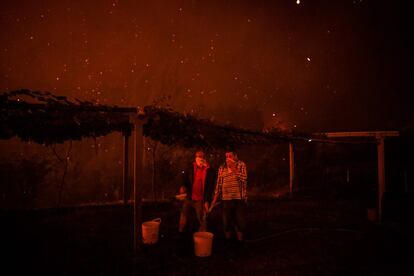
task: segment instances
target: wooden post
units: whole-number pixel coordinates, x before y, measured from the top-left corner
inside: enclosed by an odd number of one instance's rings
[[[142,230],[141,226],[142,222],[142,198],[143,174],[143,154],[144,150],[143,145],[143,121],[135,117],[133,118],[134,126],[134,166],[133,181],[134,217],[134,253],[138,253],[142,249],[143,245],[142,240]]]
[[[378,217],[380,222],[381,222],[383,213],[383,195],[385,191],[385,166],[384,161],[385,163],[384,148],[384,137],[378,137],[377,139],[377,143],[378,165]]]
[[[346,172],[346,181],[348,185],[350,181],[350,172],[349,167]]]
[[[408,185],[407,169],[407,167],[404,167],[403,174],[404,181],[405,193],[408,193],[409,192]]]
[[[123,204],[127,206],[128,200],[128,178],[129,158],[129,140],[130,132],[128,131],[124,131],[123,134],[123,142],[124,147],[123,156]]]
[[[289,180],[290,190],[289,190],[291,198],[293,196],[293,192],[294,174],[294,154],[292,142],[289,142],[289,161],[290,175]]]

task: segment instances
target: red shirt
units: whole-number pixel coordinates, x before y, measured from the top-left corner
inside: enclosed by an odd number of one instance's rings
[[[192,200],[196,201],[203,200],[204,196],[204,188],[206,175],[208,167],[204,166],[202,167],[198,167],[195,163],[194,165],[194,179],[192,191]]]

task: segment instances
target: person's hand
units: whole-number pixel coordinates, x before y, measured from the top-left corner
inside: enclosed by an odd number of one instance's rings
[[[207,214],[209,211],[209,203],[207,202],[204,203],[205,211]]]
[[[215,203],[216,204],[218,198],[218,194],[215,194],[211,203],[212,207]]]
[[[229,160],[227,163],[228,166],[232,172],[236,172],[236,162],[234,160],[230,159]]]
[[[187,192],[187,190],[185,186],[181,186],[179,190],[179,194],[183,194]]]

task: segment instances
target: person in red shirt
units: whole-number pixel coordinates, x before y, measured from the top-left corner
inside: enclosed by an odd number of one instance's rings
[[[184,199],[179,221],[179,232],[183,233],[187,225],[188,217],[190,211],[193,207],[196,213],[199,226],[198,231],[207,231],[206,214],[209,208],[215,183],[215,173],[208,163],[205,159],[205,155],[203,151],[200,150],[195,153],[195,158],[190,167],[183,172],[183,184],[180,188],[180,194],[186,193],[186,198]]]

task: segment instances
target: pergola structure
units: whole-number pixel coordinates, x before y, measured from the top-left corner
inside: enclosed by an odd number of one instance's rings
[[[298,142],[332,142],[327,140],[342,137],[374,137],[378,144],[379,199],[382,199],[385,187],[384,158],[384,137],[398,136],[398,132],[360,132],[326,133],[314,135],[308,135],[301,133],[264,132],[247,130],[228,126],[224,126],[186,114],[179,113],[168,109],[152,106],[148,106],[142,109],[119,107],[93,104],[89,102],[77,100],[74,102],[62,96],[55,96],[51,93],[26,90],[19,90],[0,95],[0,138],[7,139],[16,136],[20,137],[23,141],[33,141],[44,144],[62,143],[67,140],[79,140],[85,137],[99,137],[114,131],[122,132],[124,137],[123,198],[125,205],[128,201],[126,190],[128,183],[128,169],[129,138],[133,130],[133,198],[134,220],[134,249],[137,253],[142,247],[142,212],[141,208],[143,180],[143,145],[144,135],[167,145],[180,145],[184,147],[201,147],[209,149],[222,149],[229,145],[243,145],[289,143],[290,195],[293,194],[295,176],[294,171],[294,144]],[[38,103],[29,103],[20,99],[21,95],[36,99]],[[378,210],[381,218],[382,210],[381,200],[379,200]]]
[[[64,96],[56,96],[48,92],[34,91],[24,89],[0,94],[0,139],[9,139],[17,136],[23,141],[33,141],[40,144],[49,145],[60,143],[70,140],[78,140],[103,136],[115,131],[122,132],[124,138],[123,197],[124,203],[127,203],[128,170],[129,136],[133,130],[134,169],[133,174],[134,228],[134,248],[136,252],[142,247],[141,232],[141,225],[142,221],[141,210],[142,188],[144,184],[143,173],[143,142],[144,136],[168,145],[179,145],[185,147],[200,147],[208,149],[223,149],[230,145],[273,144],[283,142],[306,141],[310,138],[305,135],[297,133],[265,132],[247,130],[228,126],[222,126],[208,120],[200,119],[188,114],[179,113],[167,108],[163,108],[155,106],[147,106],[141,109],[103,105],[77,99],[72,100]]]

